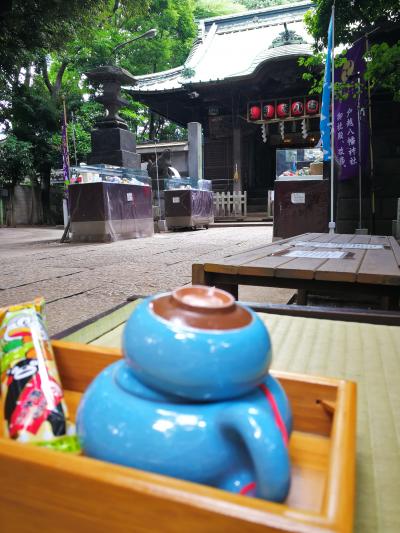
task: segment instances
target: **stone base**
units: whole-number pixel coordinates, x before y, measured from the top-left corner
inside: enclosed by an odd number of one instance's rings
[[[214,217],[212,216],[209,217],[205,216],[175,216],[171,217],[166,217],[166,222],[168,229],[189,228],[199,227],[204,226],[208,227],[209,225],[214,223]]]
[[[110,165],[121,167],[124,167],[132,169],[141,169],[141,158],[139,154],[129,152],[121,150],[103,152],[100,154],[95,154],[93,153],[88,156],[88,165],[95,165],[99,164]]]
[[[88,164],[105,164],[136,169],[140,169],[141,158],[140,155],[135,153],[136,147],[136,142],[135,135],[126,129],[118,128],[102,128],[91,131],[92,145],[92,152],[88,157]]]
[[[72,242],[111,242],[124,239],[133,239],[137,238],[150,237],[154,235],[153,219],[129,219],[105,221],[71,222]]]

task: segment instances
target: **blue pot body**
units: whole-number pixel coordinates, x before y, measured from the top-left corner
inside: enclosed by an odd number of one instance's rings
[[[268,332],[260,318],[251,309],[246,308],[251,316],[251,323],[242,328],[226,330],[202,330],[182,325],[179,319],[171,322],[160,317],[152,311],[149,304],[153,297],[139,304],[125,326],[123,338],[123,350],[128,364],[138,379],[147,385],[162,392],[196,400],[211,401],[237,397],[249,392],[261,383],[267,374],[271,360],[271,344]]]
[[[271,405],[260,387],[256,387],[250,392],[228,401],[204,402],[190,402],[176,395],[169,395],[148,387],[136,378],[130,366],[121,360],[102,371],[88,388],[79,407],[77,418],[77,431],[86,455],[119,464],[209,485],[238,493],[249,483],[256,482],[255,496],[281,503],[287,495],[290,483],[290,468],[289,455]],[[279,383],[269,374],[263,381],[274,398],[289,435],[292,425],[290,408],[285,394]],[[124,341],[129,341],[129,332]]]

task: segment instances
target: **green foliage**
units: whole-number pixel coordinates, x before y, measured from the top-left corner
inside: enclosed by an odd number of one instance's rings
[[[289,4],[298,2],[298,0],[237,0],[238,2],[239,3],[245,7],[250,10],[263,8],[267,7],[271,7],[277,5]]]
[[[399,0],[335,0],[335,46],[342,44],[349,46],[359,38],[381,27],[389,29],[400,22]],[[366,57],[367,61],[367,69],[365,77],[374,88],[380,88],[391,92],[396,100],[400,100],[400,41],[392,45],[384,42],[372,46]],[[305,20],[308,30],[314,38],[317,51],[321,52],[327,41],[328,28],[332,10],[332,0],[315,0],[315,8],[306,13]],[[322,55],[316,54],[314,58],[308,59],[302,64],[310,70],[302,76],[311,81],[313,91],[321,89],[322,84],[317,65]],[[335,92],[345,99],[349,89],[342,84],[335,84]],[[319,72],[321,73],[323,64],[321,60]]]
[[[400,17],[399,0],[335,0],[335,41],[336,45],[341,43],[346,45],[352,43],[359,37],[379,26],[382,24],[395,23],[400,21]],[[315,9],[309,11],[305,19],[309,31],[316,41],[319,48],[326,44],[328,28],[332,9],[332,0],[315,0]]]
[[[9,135],[4,141],[0,142],[0,185],[13,187],[19,182],[23,181],[27,177],[32,177],[33,168],[32,145],[28,142],[18,140],[15,135]]]
[[[139,42],[129,53],[126,58],[126,66],[134,73],[142,74],[171,68],[181,65],[186,59],[197,31],[193,16],[194,5],[192,0],[152,0],[148,14],[143,19],[137,18],[133,26],[127,25],[137,32],[139,27],[145,31],[151,28],[157,28],[158,34],[156,38]]]
[[[107,5],[108,0],[69,0],[65,2],[57,0],[13,0],[10,4],[10,9],[2,12],[3,17],[0,35],[0,64],[3,71],[10,73],[14,71],[16,66],[26,64],[37,50],[41,49],[54,50],[62,48],[66,36],[74,33],[79,19],[79,25],[85,25]]]
[[[208,18],[216,16],[230,14],[244,11],[245,9],[241,2],[237,2],[234,0],[196,0],[196,7],[194,13],[196,19]]]
[[[385,42],[379,44],[373,45],[370,49],[367,55],[367,68],[365,76],[370,82],[373,88],[378,86],[392,93],[394,100],[400,102],[400,40],[391,47]]]
[[[310,86],[309,94],[321,94],[323,89],[323,77],[326,54],[322,52],[316,52],[313,56],[303,57],[299,58],[298,64],[307,70],[302,75],[303,79],[309,82]],[[335,98],[339,100],[346,100],[349,96],[351,88],[351,94],[356,97],[359,91],[354,82],[347,83],[335,82]],[[344,65],[346,50],[343,50],[340,54],[335,57],[335,69]]]
[[[317,52],[312,56],[304,57],[300,57],[298,61],[299,66],[302,66],[307,71],[302,74],[303,79],[309,82],[310,86],[309,94],[321,94],[323,86],[323,77],[321,77],[321,72],[323,72],[324,59],[325,55],[321,52]]]
[[[222,15],[232,14],[249,10],[257,9],[279,5],[294,3],[298,2],[298,0],[196,0],[195,17],[198,19]]]

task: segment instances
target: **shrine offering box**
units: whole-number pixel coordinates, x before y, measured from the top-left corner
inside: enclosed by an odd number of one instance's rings
[[[230,493],[209,487],[94,460],[87,457],[62,453],[16,442],[0,437],[0,504],[1,530],[8,533],[79,532],[151,532],[230,533],[284,531],[310,533],[335,532],[351,532],[354,512],[356,386],[353,382],[286,373],[273,372],[283,385],[291,403],[294,417],[294,429],[290,442],[290,452],[292,463],[292,487],[284,505]],[[68,405],[74,417],[82,394],[92,380],[103,368],[121,357],[120,350],[55,341],[53,346]]]
[[[298,179],[290,181],[275,181],[274,190],[274,216],[273,237],[282,239],[287,238],[305,233],[325,233],[328,231],[329,211],[329,190],[330,185],[329,180],[315,180],[310,178],[303,180]]]
[[[134,238],[149,237],[153,235],[154,229],[152,206],[152,191],[150,186],[120,183],[100,182],[75,184],[69,186],[69,194],[72,240],[80,242],[106,242]]]
[[[166,222],[169,229],[204,226],[208,227],[208,225],[214,223],[213,200],[213,192],[206,190],[180,189],[175,190],[168,190],[164,191],[165,205],[165,212]]]

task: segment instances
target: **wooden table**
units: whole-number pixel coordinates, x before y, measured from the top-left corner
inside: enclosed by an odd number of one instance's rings
[[[218,261],[192,265],[192,283],[220,287],[230,292],[237,298],[239,285],[263,286],[298,289],[298,304],[306,304],[308,292],[328,292],[336,295],[343,293],[348,300],[361,295],[380,299],[383,309],[397,308],[400,294],[400,246],[393,237],[346,234],[332,234],[308,233],[252,249],[245,252],[226,256]],[[320,254],[315,257],[293,257],[293,254],[308,256],[310,252]],[[334,256],[343,255],[339,258],[332,258],[332,251]]]

